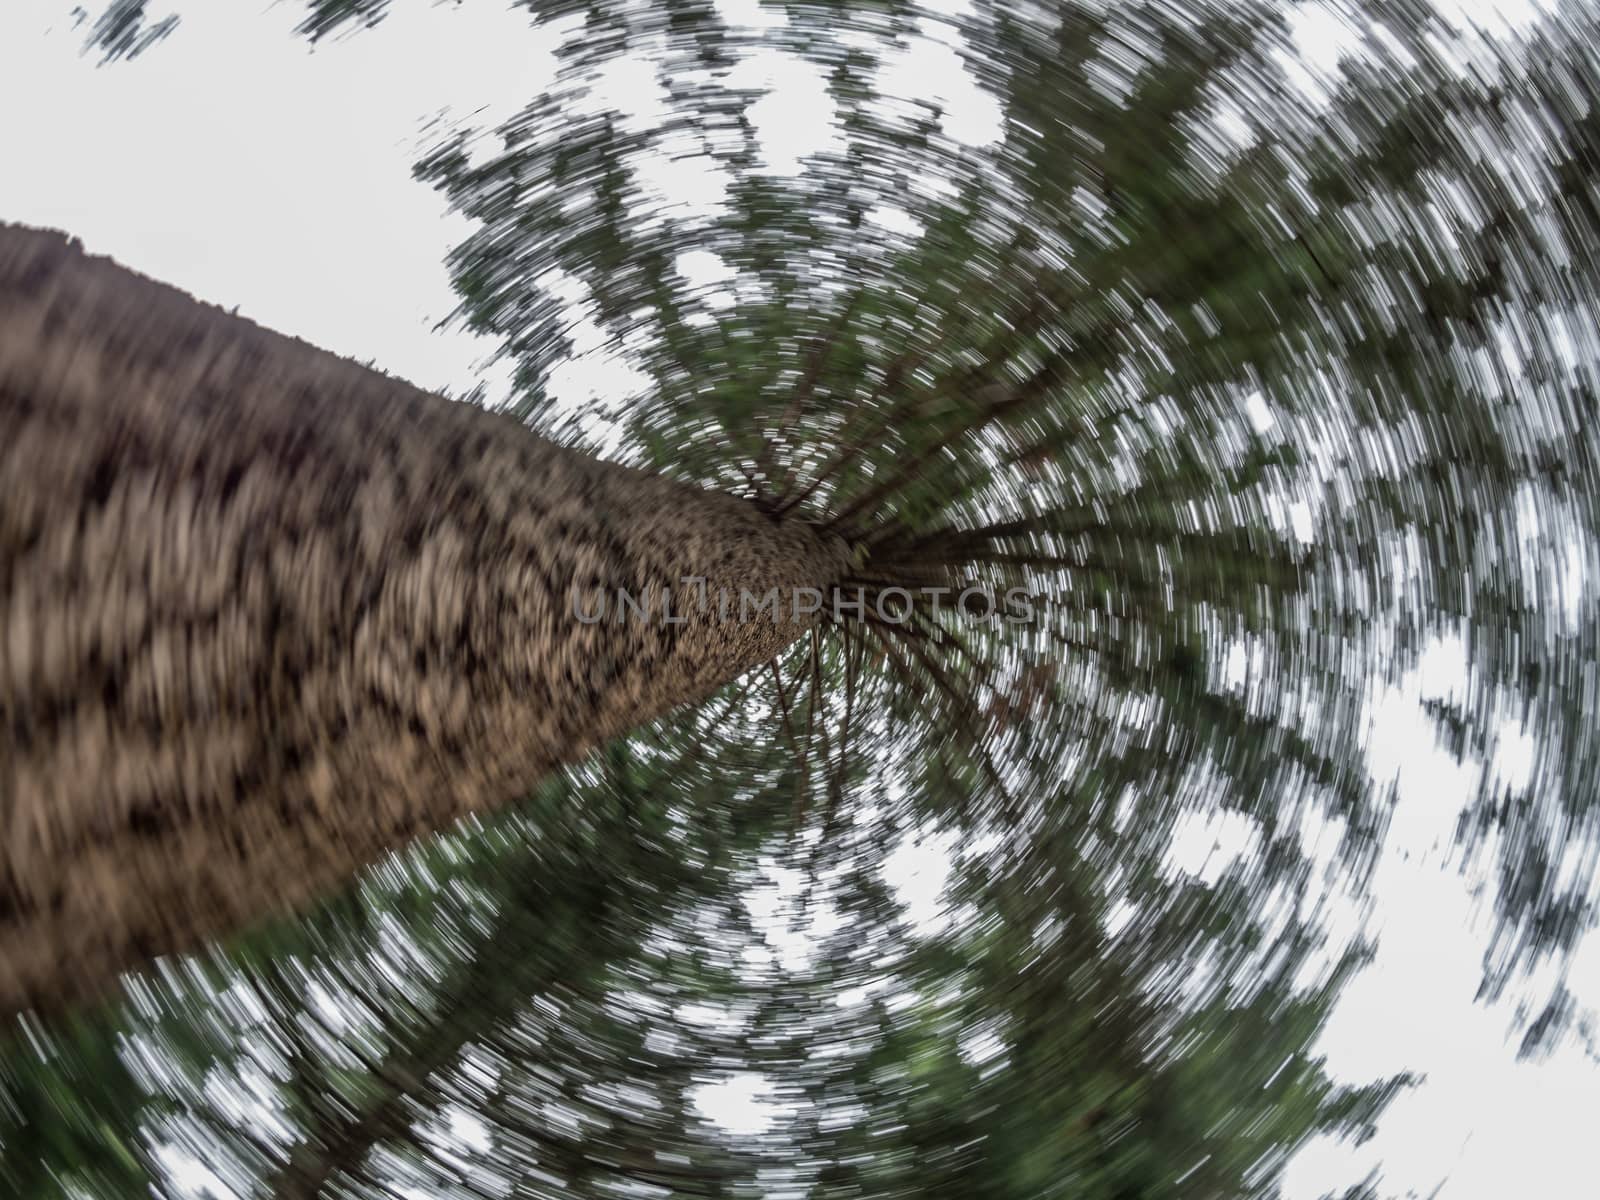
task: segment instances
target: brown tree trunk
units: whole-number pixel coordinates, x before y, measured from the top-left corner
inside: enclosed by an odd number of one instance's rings
[[[417,836],[518,798],[545,772],[678,705],[699,700],[771,656],[810,625],[790,604],[796,588],[828,589],[844,568],[843,544],[729,496],[700,491],[559,448],[500,415],[446,400],[230,315],[84,252],[60,235],[0,225],[0,1012],[57,1007],[104,989],[116,973],[309,902]],[[641,598],[672,587],[682,625],[615,615],[618,592]],[[740,619],[739,595],[780,592],[778,611]],[[712,604],[685,595],[682,576],[705,577]],[[580,621],[602,598],[611,604],[600,623]],[[717,609],[719,591],[733,598],[727,620]]]

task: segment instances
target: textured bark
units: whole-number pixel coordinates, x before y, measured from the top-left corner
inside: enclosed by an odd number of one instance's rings
[[[574,454],[484,409],[443,399],[245,321],[95,257],[57,234],[0,225],[0,1011],[58,1007],[105,988],[117,972],[309,902],[412,838],[519,797],[548,769],[739,676],[805,631],[786,599],[796,587],[828,588],[844,568],[843,544],[742,502]],[[784,593],[780,616],[741,621],[680,604],[685,621],[579,622],[573,604],[675,586],[683,575],[706,576],[711,590]]]

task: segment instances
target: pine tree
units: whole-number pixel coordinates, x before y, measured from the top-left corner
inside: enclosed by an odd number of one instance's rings
[[[608,797],[672,795],[658,826],[686,852],[728,821],[748,820],[731,862],[791,865],[806,903],[845,922],[802,966],[752,972],[733,959],[736,871],[710,874],[692,901],[661,862],[611,850],[642,835],[637,813],[594,838],[547,921],[508,926],[526,870],[493,874],[476,933],[421,972],[429,1002],[384,993],[373,1021],[400,1014],[327,1105],[325,1046],[285,1085],[297,1108],[291,1131],[240,1167],[240,1179],[322,1181],[369,1195],[417,1178],[444,1194],[600,1194],[623,1178],[688,1195],[807,1183],[820,1195],[1270,1195],[1285,1157],[1319,1127],[1362,1132],[1401,1080],[1341,1092],[1314,1065],[1310,1040],[1362,947],[1331,948],[1338,970],[1308,990],[1326,881],[1309,860],[1303,829],[1324,822],[1341,838],[1339,883],[1357,891],[1386,826],[1390,797],[1365,770],[1366,701],[1441,637],[1460,639],[1470,663],[1470,693],[1433,706],[1443,735],[1460,754],[1487,759],[1508,720],[1536,738],[1534,770],[1514,790],[1491,775],[1461,823],[1463,852],[1495,855],[1501,928],[1485,969],[1491,991],[1546,954],[1562,954],[1592,922],[1594,590],[1597,451],[1594,429],[1596,68],[1592,17],[1568,13],[1489,55],[1420,6],[1350,7],[1371,26],[1317,98],[1292,77],[1279,8],[982,4],[947,26],[1004,116],[998,142],[960,143],[936,106],[884,102],[877,68],[931,19],[911,5],[788,4],[775,30],[730,28],[710,5],[529,5],[564,38],[561,83],[490,137],[463,129],[417,167],[475,226],[451,261],[465,323],[500,339],[518,372],[514,414],[557,443],[621,460],[845,541],[849,566],[821,621],[687,720],[695,766],[648,749],[667,726],[636,732],[610,762],[651,761],[633,788],[591,772],[565,803],[585,812]],[[840,135],[794,174],[767,169],[735,68],[744,55],[775,47],[819,66]],[[765,1136],[727,1145],[682,1108],[695,1056],[757,1066],[795,1104]],[[960,848],[949,928],[931,937],[906,928],[879,870],[887,846],[913,831],[948,834]],[[607,423],[563,404],[551,375],[569,356],[575,307],[648,385]],[[1247,822],[1254,850],[1213,882],[1171,877],[1163,856],[1181,820],[1221,811]],[[687,147],[716,163],[726,202],[699,213],[654,201],[637,164]],[[627,56],[657,70],[668,115],[654,127],[604,107],[594,72]],[[464,1102],[491,1133],[484,1193],[440,1126]],[[735,1025],[672,1055],[687,992],[713,997]],[[271,1025],[303,1023],[305,977],[271,956],[233,971],[293,979]],[[322,38],[385,5],[318,3],[303,31]],[[679,268],[686,250],[714,255],[729,283],[698,291]],[[549,967],[627,987],[551,1000]],[[514,985],[470,998],[506,951],[526,959]],[[364,980],[355,932],[328,963],[332,978]],[[455,926],[437,907],[386,955]],[[647,1060],[670,1082],[646,1099],[625,1092]],[[1529,1032],[1546,1037],[1571,1010],[1560,992]],[[210,1045],[240,1038],[217,1003]],[[578,957],[561,940],[575,927],[594,935]],[[525,854],[562,845],[559,820]]]

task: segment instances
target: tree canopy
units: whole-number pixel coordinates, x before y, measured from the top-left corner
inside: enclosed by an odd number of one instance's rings
[[[560,80],[498,129],[447,129],[415,168],[472,226],[449,261],[463,324],[494,337],[515,369],[514,411],[549,436],[804,518],[848,538],[858,565],[837,618],[705,707],[637,733],[508,814],[414,849],[314,916],[130,982],[128,1002],[63,1029],[20,1031],[8,1065],[4,1168],[20,1195],[133,1195],[175,1145],[203,1159],[239,1194],[609,1195],[1272,1196],[1287,1158],[1319,1129],[1363,1134],[1404,1079],[1338,1088],[1312,1054],[1316,1030],[1366,947],[1331,941],[1329,906],[1360,893],[1393,809],[1366,766],[1371,696],[1442,643],[1464,656],[1466,689],[1431,706],[1442,740],[1483,778],[1459,821],[1460,861],[1489,866],[1498,925],[1483,966],[1488,995],[1571,949],[1594,922],[1597,479],[1599,24],[1584,8],[1489,45],[1422,4],[1345,4],[1349,48],[1336,65],[1310,71],[1290,38],[1297,6],[975,2],[952,14],[908,3],[763,5],[763,23],[733,22],[721,4],[525,4],[560,47]],[[792,163],[773,158],[758,66],[774,56],[810,65],[827,136]],[[907,840],[947,847],[946,914],[929,929],[909,920],[883,875],[885,856]],[[776,1098],[763,1131],[730,1136],[696,1112],[696,1086],[732,1071],[759,1072]],[[1247,832],[1247,850],[1215,879],[1172,871],[1166,853],[1184,822],[1224,814]],[[637,391],[605,407],[573,403],[562,383],[574,360],[625,365]],[[968,73],[966,112],[906,89],[898,65],[917,54]],[[386,0],[317,0],[299,27],[313,41],[382,19]],[[143,3],[119,4],[93,28],[101,50],[145,45]],[[1530,1051],[1579,1014],[1561,985],[1526,1024]],[[1513,780],[1492,765],[1510,730],[1533,739],[1531,768]],[[652,82],[628,111],[607,87],[619,70]]]

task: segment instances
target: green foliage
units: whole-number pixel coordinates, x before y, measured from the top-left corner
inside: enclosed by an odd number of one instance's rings
[[[149,18],[147,0],[111,0],[103,13],[93,20],[85,46],[85,51],[98,51],[101,55],[101,65],[136,57],[175,31],[179,23],[178,15],[171,15],[155,20]],[[75,7],[72,14],[79,26],[88,21],[90,14],[81,7]]]

